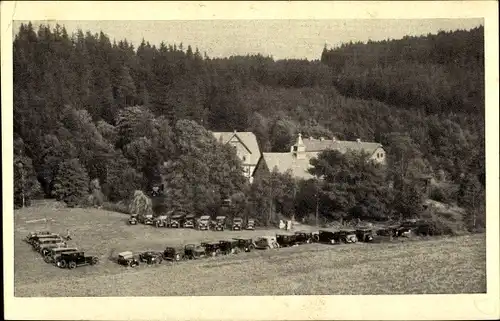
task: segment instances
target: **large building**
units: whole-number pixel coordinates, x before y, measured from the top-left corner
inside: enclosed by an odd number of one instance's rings
[[[243,164],[244,174],[252,183],[254,174],[257,165],[261,157],[260,149],[255,134],[251,132],[239,132],[235,131],[233,132],[213,132],[213,134],[218,141],[224,144],[230,144],[235,148],[237,155],[241,160]]]
[[[336,150],[344,154],[347,150],[358,151],[364,151],[370,155],[370,159],[378,163],[386,164],[386,154],[381,144],[370,142],[362,142],[361,140],[353,141],[341,141],[334,138],[330,139],[319,138],[315,139],[311,137],[307,139],[303,139],[301,134],[299,133],[295,144],[290,148],[290,152],[280,153],[263,153],[255,173],[266,172],[272,171],[275,167],[281,174],[290,171],[293,176],[300,179],[309,179],[315,177],[308,172],[311,167],[310,160],[317,157],[320,152],[327,150]]]

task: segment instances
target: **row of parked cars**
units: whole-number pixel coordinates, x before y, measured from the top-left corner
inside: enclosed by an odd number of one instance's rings
[[[94,256],[86,256],[84,252],[75,247],[70,247],[67,242],[70,238],[64,237],[58,234],[47,231],[30,232],[26,237],[26,242],[32,246],[34,250],[42,255],[46,263],[52,264],[60,268],[64,268],[73,269],[80,266],[89,265],[96,265],[99,261],[98,257]]]
[[[198,217],[193,214],[185,214],[163,215],[155,217],[151,214],[141,215],[135,214],[131,214],[128,222],[131,226],[140,223],[147,225],[152,225],[157,227],[180,228],[189,228],[201,230],[206,230],[223,231],[228,228],[236,231],[245,229],[248,230],[255,230],[255,220],[250,218],[245,223],[242,217],[234,217],[231,221],[225,216],[217,216],[214,221],[209,215],[205,215]]]
[[[191,260],[222,255],[237,254],[243,252],[249,252],[256,249],[273,249],[285,247],[296,246],[303,244],[316,243],[338,244],[339,243],[355,243],[358,241],[369,242],[373,240],[373,230],[359,230],[351,231],[335,231],[321,230],[317,232],[309,232],[299,231],[294,233],[280,234],[273,236],[261,236],[254,239],[250,238],[237,238],[208,242],[202,242],[198,244],[188,244],[182,247],[168,246],[163,252],[157,251],[147,251],[135,253],[131,251],[125,251],[118,254],[114,261],[121,265],[132,267],[138,267],[141,263],[152,264],[160,264],[164,261],[178,262],[184,260]]]

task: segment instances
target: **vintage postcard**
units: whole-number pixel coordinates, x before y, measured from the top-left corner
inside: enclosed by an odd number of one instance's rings
[[[11,2],[2,2],[2,75],[3,233],[5,311],[7,319],[128,320],[412,320],[495,319],[499,318],[498,115],[498,12],[494,1],[224,2]]]

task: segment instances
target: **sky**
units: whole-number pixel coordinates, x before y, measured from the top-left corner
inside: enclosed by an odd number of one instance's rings
[[[139,21],[135,20],[127,21],[108,20],[104,21],[53,21],[31,21],[36,26],[49,23],[52,28],[57,23],[65,26],[69,34],[79,29],[94,33],[102,31],[112,39],[121,40],[126,39],[137,47],[143,38],[153,44],[158,46],[162,40],[167,44],[182,43],[185,49],[188,45],[199,48],[200,52],[206,52],[209,57],[227,57],[232,55],[261,54],[279,59],[319,59],[325,43],[329,48],[351,41],[360,41],[365,42],[369,40],[399,39],[407,35],[424,35],[430,33],[436,33],[440,30],[470,29],[484,24],[482,19],[393,19],[389,20],[365,19],[335,20],[282,20],[187,20]],[[15,21],[13,25],[14,34],[18,29],[22,21]]]

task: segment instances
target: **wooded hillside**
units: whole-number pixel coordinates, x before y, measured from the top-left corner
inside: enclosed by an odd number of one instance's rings
[[[15,167],[16,178],[23,177],[26,191],[35,194],[38,181],[45,197],[63,197],[59,191],[68,180],[77,182],[97,179],[104,198],[115,202],[129,197],[134,189],[148,190],[163,176],[171,180],[172,195],[187,195],[201,193],[212,200],[229,193],[252,193],[237,173],[238,160],[211,138],[207,131],[251,131],[256,134],[262,151],[287,151],[299,131],[306,136],[333,136],[348,140],[359,139],[384,143],[393,166],[410,155],[418,161],[418,172],[433,175],[438,181],[458,185],[466,177],[479,182],[484,191],[484,31],[482,27],[467,31],[443,32],[433,35],[378,42],[347,44],[335,49],[325,49],[317,61],[297,60],[275,60],[259,55],[215,59],[208,57],[193,45],[161,43],[158,48],[145,40],[136,48],[124,39],[112,42],[104,32],[93,34],[81,30],[71,35],[61,27],[21,25],[14,41],[14,123],[16,164],[20,160],[24,166],[23,176]],[[200,177],[178,177],[179,173],[195,168],[206,174],[200,191],[186,192],[182,180],[195,184]],[[205,155],[210,162],[196,163],[191,159]],[[191,206],[199,209],[207,204],[194,202]],[[457,201],[455,195],[446,201]],[[18,178],[16,192],[21,189]],[[70,180],[76,175],[82,180]],[[15,200],[19,204],[19,191]]]

